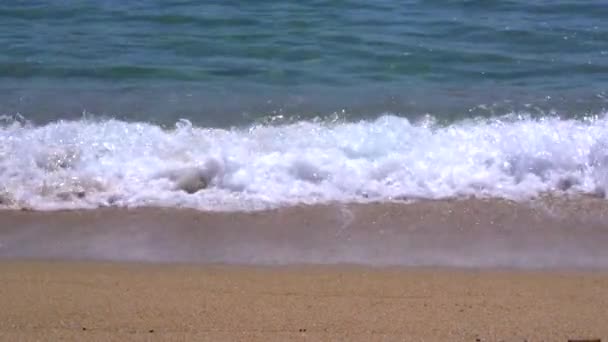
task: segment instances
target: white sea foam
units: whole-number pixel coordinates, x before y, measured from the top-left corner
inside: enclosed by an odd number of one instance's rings
[[[608,186],[608,117],[601,116],[579,120],[564,120],[552,117],[537,119],[513,116],[487,120],[470,120],[439,127],[430,120],[414,124],[403,118],[386,115],[375,120],[350,123],[301,122],[278,126],[254,126],[247,129],[211,129],[194,127],[185,120],[178,122],[175,128],[167,130],[152,124],[122,122],[118,120],[58,122],[36,127],[16,122],[6,123],[0,127],[0,206],[48,210],[108,206],[182,206],[208,210],[250,210],[303,203],[370,201],[386,201],[404,199],[435,199],[470,196],[527,199],[545,192],[603,194]]]

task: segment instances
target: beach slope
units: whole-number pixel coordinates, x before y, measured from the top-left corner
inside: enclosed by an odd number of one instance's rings
[[[233,340],[256,341],[310,340],[508,341],[564,341],[577,338],[607,338],[606,311],[608,304],[608,278],[607,273],[469,270],[430,268],[375,268],[340,266],[245,267],[82,262],[5,262],[0,262],[0,339],[17,341],[52,340],[122,341],[208,340],[212,341]]]

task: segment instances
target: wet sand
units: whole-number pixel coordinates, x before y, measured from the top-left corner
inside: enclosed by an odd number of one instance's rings
[[[570,339],[607,338],[608,276],[605,272],[568,272],[465,270],[434,268],[379,268],[336,266],[282,266],[278,267],[146,264],[83,262],[5,262],[0,262],[0,340],[23,341],[43,340],[122,341],[130,340],[149,341],[220,341],[225,340],[262,341],[305,340],[410,341],[566,341]]]
[[[263,265],[290,264],[359,264],[375,266],[447,266],[470,267],[561,268],[607,268],[608,261],[608,201],[590,198],[548,198],[524,204],[501,200],[461,200],[423,201],[415,203],[339,204],[294,207],[257,212],[222,213],[170,208],[106,209],[52,212],[0,211],[0,259],[38,259],[218,263]]]

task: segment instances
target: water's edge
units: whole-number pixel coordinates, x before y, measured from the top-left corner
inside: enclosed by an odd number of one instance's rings
[[[294,207],[251,213],[222,213],[170,208],[104,209],[48,212],[2,211],[0,217],[0,259],[41,259],[208,263],[267,265],[314,264],[356,264],[376,266],[428,266],[477,267],[606,269],[608,265],[608,202],[591,198],[566,199],[562,198],[547,198],[524,203],[499,200],[424,201],[408,204],[340,204]]]

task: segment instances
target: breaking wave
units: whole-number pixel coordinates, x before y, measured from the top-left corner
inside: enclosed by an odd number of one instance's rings
[[[559,194],[589,194],[603,196],[608,185],[608,118],[604,115],[568,120],[552,117],[535,118],[514,114],[506,117],[460,121],[446,126],[437,125],[431,116],[416,123],[393,115],[385,115],[371,121],[349,122],[304,121],[279,125],[256,125],[246,128],[223,129],[196,127],[182,119],[171,130],[147,123],[134,123],[115,120],[97,121],[62,121],[34,127],[18,120],[4,120],[0,128],[0,208],[51,210],[81,208],[151,206],[187,207],[205,210],[254,210],[290,205],[332,202],[386,201],[472,197],[490,197],[524,200],[546,193]]]

